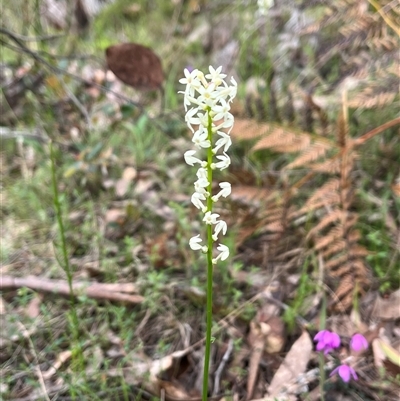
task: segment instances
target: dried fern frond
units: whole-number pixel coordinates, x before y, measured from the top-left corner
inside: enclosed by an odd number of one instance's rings
[[[270,149],[280,153],[290,153],[299,152],[309,147],[311,140],[310,134],[304,133],[299,133],[292,131],[290,131],[282,127],[274,125],[271,125],[268,134],[264,134],[262,138],[254,145],[251,151],[254,152],[258,150]]]
[[[335,222],[341,222],[347,217],[348,213],[338,208],[334,208],[336,209],[323,217],[320,222],[316,225],[309,231],[307,235],[307,239],[314,236],[319,232],[321,232]]]
[[[314,162],[319,159],[325,156],[328,151],[332,149],[332,146],[326,142],[318,141],[310,146],[299,156],[292,162],[288,164],[284,169],[287,170],[296,168],[301,167],[308,167],[310,162]]]
[[[303,208],[304,212],[309,212],[316,209],[315,206],[321,202],[326,202],[326,206],[332,203],[332,201],[337,201],[339,198],[338,193],[340,186],[340,182],[339,178],[334,177],[327,182],[321,187],[311,196],[309,198],[306,202]]]

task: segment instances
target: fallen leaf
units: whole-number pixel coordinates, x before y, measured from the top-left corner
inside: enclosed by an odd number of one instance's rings
[[[137,170],[132,167],[127,167],[124,171],[121,178],[115,183],[115,187],[116,195],[119,197],[123,197],[127,192],[131,183],[137,176]]]
[[[295,384],[296,380],[305,372],[312,353],[313,344],[309,335],[305,330],[293,345],[275,374],[268,389],[268,396],[273,397],[277,397],[282,396],[282,392],[284,392],[287,400],[292,393],[289,387],[291,383]]]
[[[36,296],[32,298],[32,299],[28,304],[25,310],[25,314],[29,317],[33,319],[39,316],[40,314],[40,306],[42,302],[42,296],[40,295],[36,295]]]
[[[388,299],[384,299],[379,296],[376,298],[374,308],[373,306],[372,314],[371,318],[389,320],[396,320],[400,318],[400,290],[397,290],[390,295]]]
[[[134,43],[123,43],[108,47],[106,50],[106,57],[108,68],[123,82],[128,85],[140,90],[153,90],[161,88],[164,80],[164,76],[160,59],[150,48]]]

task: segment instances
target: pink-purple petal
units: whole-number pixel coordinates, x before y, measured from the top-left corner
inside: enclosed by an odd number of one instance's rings
[[[332,376],[337,373],[341,378],[344,382],[348,383],[350,380],[352,376],[354,380],[358,380],[358,376],[353,368],[347,365],[340,365],[331,372],[330,376]]]
[[[350,344],[351,349],[357,352],[360,351],[366,350],[368,347],[368,342],[364,336],[360,334],[354,334],[352,338]]]
[[[331,335],[331,344],[332,348],[338,348],[340,346],[341,342],[339,335],[336,333],[332,332]]]

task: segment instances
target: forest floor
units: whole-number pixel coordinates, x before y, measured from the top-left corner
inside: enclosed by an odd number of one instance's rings
[[[196,170],[184,163],[183,153],[192,148],[191,135],[185,120],[181,80],[185,68],[207,72],[210,64],[238,82],[238,93],[230,109],[236,120],[232,130],[231,167],[215,175],[215,189],[220,181],[230,181],[233,193],[215,209],[229,225],[225,241],[231,256],[214,269],[212,348],[208,399],[245,400],[398,401],[400,386],[400,231],[399,39],[400,13],[398,2],[346,0],[324,1],[282,1],[262,11],[255,2],[193,0],[100,2],[103,8],[94,15],[78,7],[68,19],[59,4],[61,30],[56,30],[46,10],[36,8],[40,2],[5,1],[0,32],[2,51],[0,78],[2,89],[1,141],[0,390],[0,400],[199,400],[202,393],[206,292],[206,261],[203,254],[190,250],[188,240],[202,230],[200,213],[190,202]],[[325,355],[315,349],[314,335],[325,329],[340,335],[341,345]],[[149,47],[116,54],[105,49],[127,41]],[[345,383],[333,370],[340,365],[352,367],[358,376]],[[369,343],[367,349],[351,350],[352,335],[361,333]],[[162,80],[163,90],[143,91],[139,86],[159,87]]]

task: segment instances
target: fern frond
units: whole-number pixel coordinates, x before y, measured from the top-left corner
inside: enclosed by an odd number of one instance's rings
[[[314,248],[316,251],[320,251],[327,247],[332,243],[334,243],[337,239],[342,237],[342,231],[340,227],[334,227],[324,236],[317,239],[315,243]]]
[[[304,207],[306,210],[310,210],[315,209],[314,205],[322,201],[326,201],[328,205],[332,203],[332,201],[329,201],[329,198],[334,198],[334,200],[338,199],[338,193],[340,186],[340,182],[339,178],[332,178],[315,192],[307,201]]]
[[[322,218],[320,222],[309,231],[307,235],[307,238],[313,237],[315,235],[319,232],[323,232],[322,231],[333,223],[337,221],[341,222],[342,221],[346,218],[347,214],[348,213],[344,211],[337,208],[328,214],[327,214]]]
[[[320,141],[313,144],[309,147],[298,157],[291,163],[288,164],[284,169],[287,170],[296,168],[301,167],[308,167],[309,162],[314,162],[319,159],[325,156],[332,147],[328,143]]]
[[[267,149],[271,149],[277,152],[284,153],[289,153],[298,152],[308,147],[311,141],[311,137],[310,134],[304,133],[299,133],[287,130],[279,126],[270,126],[270,131],[269,129],[268,135],[263,136],[252,148],[252,152],[259,150]]]
[[[322,256],[324,260],[328,260],[331,256],[341,252],[345,250],[346,246],[346,241],[342,239],[344,238],[338,238],[338,239],[330,244],[329,248],[328,248],[321,253]]]

